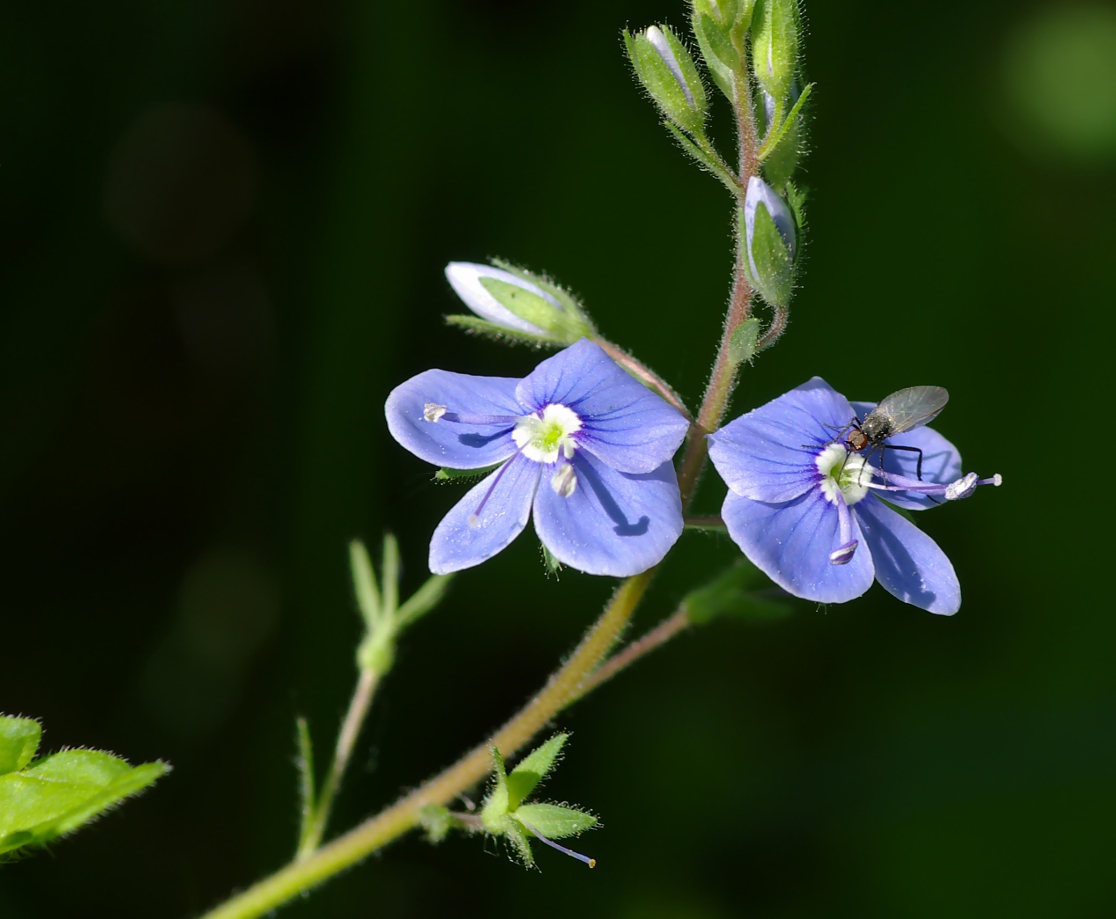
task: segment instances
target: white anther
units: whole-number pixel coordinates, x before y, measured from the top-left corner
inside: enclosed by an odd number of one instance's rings
[[[567,463],[561,466],[551,479],[551,486],[555,493],[564,498],[568,498],[573,495],[576,490],[578,482],[576,472],[571,464]]]
[[[441,405],[431,402],[424,404],[424,410],[423,417],[427,422],[436,423],[447,411],[446,405]]]

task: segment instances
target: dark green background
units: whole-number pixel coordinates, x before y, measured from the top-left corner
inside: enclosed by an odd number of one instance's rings
[[[43,717],[47,746],[86,745],[173,763],[176,771],[149,794],[46,854],[0,868],[0,917],[190,917],[287,859],[296,835],[293,717],[305,713],[324,749],[350,692],[358,626],[347,582],[345,541],[391,528],[402,538],[407,590],[424,578],[426,539],[456,495],[387,437],[380,406],[392,386],[426,367],[522,376],[538,357],[448,330],[439,317],[458,308],[441,272],[446,261],[500,256],[552,274],[581,294],[602,328],[698,402],[728,293],[731,212],[723,190],[675,150],[627,72],[618,30],[684,17],[676,1],[486,3],[146,2],[4,4],[0,11],[0,252],[0,710]],[[758,626],[726,621],[685,636],[560,719],[574,739],[548,794],[593,807],[605,824],[577,844],[600,861],[596,871],[542,850],[541,873],[524,871],[491,844],[454,838],[437,849],[410,837],[283,914],[296,917],[496,915],[659,917],[1100,917],[1113,911],[1116,743],[1109,429],[1116,83],[1104,53],[1055,54],[1044,30],[1080,7],[987,0],[948,10],[935,3],[818,2],[808,5],[807,76],[818,84],[811,111],[809,231],[789,334],[745,374],[734,405],[744,411],[817,374],[853,398],[873,399],[916,382],[946,385],[953,398],[935,426],[959,445],[971,470],[1003,473],[1005,486],[919,517],[956,563],[966,601],[951,620],[903,606],[877,587],[861,600]],[[569,572],[547,581],[530,535],[490,563],[460,577],[449,602],[408,636],[367,728],[336,817],[346,827],[448,763],[516,709],[592,621],[613,583]],[[684,590],[735,554],[728,541],[688,534],[636,621],[641,629],[667,613]],[[721,492],[708,480],[701,510],[715,511]],[[714,132],[730,139],[722,107]]]

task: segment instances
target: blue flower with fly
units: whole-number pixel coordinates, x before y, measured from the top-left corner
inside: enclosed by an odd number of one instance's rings
[[[934,613],[950,615],[960,607],[960,587],[951,563],[936,543],[891,506],[913,511],[971,496],[979,484],[1000,484],[1000,476],[980,480],[974,472],[962,476],[960,454],[948,440],[923,424],[944,407],[944,391],[937,387],[916,387],[927,392],[900,391],[877,406],[849,402],[818,377],[739,418],[709,436],[711,460],[730,489],[721,514],[732,538],[756,566],[792,595],[821,602],[844,602],[864,594],[875,579],[897,598]]]

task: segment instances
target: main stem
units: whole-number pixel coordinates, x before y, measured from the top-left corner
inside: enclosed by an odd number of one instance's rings
[[[351,866],[418,825],[424,806],[448,804],[460,793],[482,781],[491,770],[491,748],[497,746],[506,757],[515,753],[564,708],[604,680],[592,676],[620,635],[649,584],[655,568],[623,581],[601,616],[568,659],[552,676],[543,690],[497,732],[436,777],[390,807],[302,859],[288,865],[206,914],[202,919],[256,919]],[[683,507],[689,509],[707,454],[706,435],[716,429],[726,409],[737,369],[729,350],[732,335],[748,315],[751,293],[743,267],[746,255],[737,220],[736,263],[732,295],[716,359],[697,418],[693,425],[678,473]],[[757,141],[751,112],[750,89],[745,76],[737,77],[735,101],[740,157],[741,208],[749,177],[755,174]],[[681,630],[681,620],[664,627],[669,637]],[[634,653],[622,659],[626,665],[642,655]],[[605,670],[605,679],[619,670],[619,666]]]
[[[492,769],[491,749],[497,746],[505,757],[514,754],[580,693],[581,685],[612,647],[629,620],[654,573],[653,569],[623,581],[602,615],[562,667],[555,672],[542,691],[496,733],[468,753],[454,765],[390,807],[300,861],[293,862],[205,915],[202,919],[251,919],[262,915],[342,871],[419,824],[422,809],[428,805],[447,805],[461,792],[481,782]]]
[[[735,265],[732,291],[716,359],[698,416],[691,428],[690,437],[679,470],[679,481],[684,511],[690,507],[707,454],[706,436],[717,429],[726,410],[738,367],[731,354],[731,338],[740,325],[749,317],[751,290],[744,267],[747,256],[746,242],[740,229],[740,219],[735,219]],[[736,210],[742,209],[749,179],[757,173],[757,140],[751,102],[749,81],[742,73],[736,76],[734,105],[738,135],[740,188]]]

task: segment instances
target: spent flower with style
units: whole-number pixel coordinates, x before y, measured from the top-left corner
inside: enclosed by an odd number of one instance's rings
[[[952,614],[960,607],[960,587],[951,562],[933,540],[881,499],[904,510],[920,510],[971,496],[979,484],[1000,484],[1000,476],[980,480],[974,473],[962,476],[960,454],[947,439],[926,426],[895,436],[893,445],[918,448],[923,459],[920,479],[917,452],[887,449],[866,455],[852,450],[840,436],[853,419],[864,420],[873,405],[850,402],[817,377],[709,434],[711,460],[730,489],[721,512],[731,537],[756,566],[792,595],[821,602],[845,602],[865,593],[874,579],[897,598],[934,613]]]
[[[438,466],[461,470],[493,470],[454,506],[435,530],[430,547],[430,571],[441,574],[474,566],[500,552],[520,534],[533,514],[535,532],[552,555],[562,563],[593,575],[634,576],[659,562],[684,529],[679,490],[671,459],[689,429],[686,417],[615,364],[597,344],[584,339],[543,362],[524,379],[473,376],[434,369],[419,374],[393,390],[385,406],[391,436],[417,456]]]

